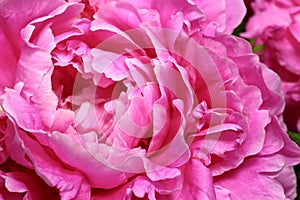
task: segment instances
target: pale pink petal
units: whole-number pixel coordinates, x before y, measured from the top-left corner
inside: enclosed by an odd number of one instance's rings
[[[76,168],[87,177],[92,187],[106,188],[107,189],[115,187],[127,181],[127,179],[125,174],[107,166],[91,154],[90,154],[89,150],[84,148],[80,145],[76,143],[70,138],[66,135],[56,132],[51,135],[48,140],[51,141],[51,146],[59,158],[70,165]],[[74,154],[74,149],[76,149],[76,154]]]
[[[15,120],[18,125],[24,129],[29,130],[40,130],[45,128],[45,126],[40,116],[39,115],[38,109],[29,103],[22,97],[18,91],[11,89],[6,89],[6,93],[3,95],[1,97],[2,104],[3,108],[10,117]],[[15,106],[15,105],[19,105],[20,106]]]

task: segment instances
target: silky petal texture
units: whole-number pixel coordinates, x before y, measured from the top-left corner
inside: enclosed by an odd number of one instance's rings
[[[55,187],[59,190],[61,199],[79,199],[89,197],[90,193],[90,189],[89,185],[86,181],[78,172],[74,172],[66,169],[63,166],[48,155],[47,150],[42,148],[42,146],[36,141],[27,136],[24,131],[20,130],[13,125],[15,130],[15,134],[20,137],[15,140],[19,140],[23,143],[22,150],[27,157],[26,158],[32,162],[33,168],[40,177],[50,186]]]
[[[24,92],[23,90],[24,95],[28,97],[35,93],[37,90],[44,75],[45,74],[49,71],[51,71],[52,64],[51,59],[51,57],[47,51],[40,49],[28,47],[24,47],[22,52],[22,56],[19,61],[18,68],[19,71],[17,73],[18,77],[17,78],[17,82],[23,82],[24,84]],[[37,64],[36,60],[40,60]]]
[[[245,33],[243,33],[243,36],[253,38],[264,32],[262,31],[268,27],[276,25],[279,26],[288,26],[291,22],[291,20],[288,10],[283,9],[279,9],[277,10],[267,10],[264,12],[260,14],[256,15],[254,15],[254,17],[250,19],[249,23],[247,25],[247,29],[249,29],[249,32]],[[279,17],[275,19],[274,17],[271,17],[275,15]],[[259,19],[261,23],[257,24],[256,21],[258,21]],[[265,14],[267,17],[268,18],[263,17]],[[263,19],[263,20],[260,19],[264,18]]]
[[[55,191],[50,188],[40,179],[35,175],[37,174],[26,172],[10,172],[6,173],[1,173],[1,176],[4,180],[4,187],[12,194],[19,194],[25,197],[19,199],[28,198],[26,199],[36,200],[48,198],[54,199],[58,199],[59,198]],[[13,199],[17,199],[19,198],[15,198]],[[24,195],[21,194],[23,193]]]
[[[53,148],[57,155],[59,157],[71,166],[76,168],[87,177],[90,183],[93,187],[109,189],[126,182],[127,179],[125,174],[116,170],[112,169],[99,161],[92,155],[91,155],[89,151],[73,141],[65,135],[61,134],[57,132],[58,133],[53,133],[53,135],[48,139],[52,148]],[[75,147],[77,154],[72,153]]]
[[[1,55],[3,56],[0,62],[1,62],[1,71],[0,80],[1,78],[0,87],[0,94],[2,94],[5,87],[13,87],[14,83],[15,75],[15,70],[17,62],[17,56],[15,56],[13,51],[14,47],[11,47],[11,45],[6,37],[7,33],[5,33],[3,29],[4,29],[2,24],[1,26],[0,33],[0,44],[2,48],[1,49]]]
[[[23,91],[24,95],[29,96],[36,92],[44,75],[48,72],[51,72],[53,65],[51,59],[50,51],[55,47],[55,40],[61,40],[60,37],[64,37],[75,34],[73,32],[69,33],[68,30],[59,30],[64,28],[57,24],[54,19],[61,17],[62,18],[71,18],[72,23],[72,18],[76,18],[73,15],[77,16],[82,8],[82,5],[75,4],[73,5],[68,5],[59,7],[56,12],[49,16],[45,19],[42,18],[33,22],[25,28],[23,33],[25,36],[23,37],[27,44],[22,50],[17,70],[17,82],[24,82],[24,89]],[[38,41],[44,42],[45,38],[39,38],[46,35],[41,33],[37,36],[34,34],[35,30],[35,24],[38,28],[39,22],[46,26],[52,23],[51,29],[47,29],[51,37],[45,41],[54,43],[54,44],[49,47],[42,44]],[[33,26],[32,33],[27,33],[26,36],[24,33],[28,29]],[[46,19],[51,17],[53,18],[53,22],[48,22]],[[53,37],[53,34],[55,34],[58,38]],[[67,22],[66,27],[69,28],[68,24]],[[63,34],[60,34],[60,31],[63,31]],[[40,60],[37,64],[36,60]],[[35,78],[30,78],[33,76]],[[48,83],[48,87],[50,86]]]
[[[26,156],[26,154],[24,151],[24,143],[16,132],[15,128],[12,122],[8,121],[7,127],[6,130],[7,139],[5,141],[7,150],[10,157],[12,159],[21,165],[31,169],[33,168],[33,164],[28,159]]]
[[[23,98],[18,91],[11,89],[7,89],[5,94],[1,97],[3,107],[12,118],[16,120],[16,121],[18,125],[26,130],[41,130],[45,127],[38,113],[38,109],[37,109]],[[17,107],[13,105],[13,100],[18,105],[23,105]]]
[[[180,192],[178,199],[195,199],[193,200],[202,199],[211,200],[216,199],[216,196],[215,191],[213,185],[213,179],[210,170],[203,165],[199,160],[195,159],[191,159],[191,160],[186,166],[184,169],[183,174],[183,187]]]
[[[30,21],[34,19],[50,13],[54,9],[65,2],[58,0],[51,1],[51,3],[44,1],[38,1],[16,0],[11,1],[5,0],[0,2],[0,33],[1,55],[6,59],[1,59],[0,87],[0,95],[6,86],[11,88],[15,85],[17,63],[20,56],[20,51],[21,47],[24,43],[20,37],[20,33],[21,29],[25,27]]]
[[[206,15],[207,19],[206,20],[208,25],[207,26],[217,26],[217,31],[220,32],[227,33],[229,34],[233,32],[234,28],[236,28],[242,21],[246,13],[246,8],[244,4],[244,1],[241,0],[233,2],[228,0],[222,1],[220,3],[216,4],[212,4],[209,2],[201,1],[197,0],[193,0],[190,2],[195,2],[195,4],[203,10]],[[213,25],[213,23],[217,24]]]
[[[248,88],[242,89],[244,84],[235,80],[235,82],[231,83],[230,88],[232,88],[243,101],[243,105],[247,105],[247,111],[245,110],[242,112],[254,112],[253,115],[256,118],[251,119],[251,117],[247,119],[248,127],[248,135],[246,140],[238,148],[239,153],[237,156],[235,148],[231,153],[228,148],[228,152],[224,153],[224,162],[220,162],[216,164],[213,164],[211,169],[214,175],[220,174],[227,170],[235,167],[240,165],[245,156],[257,154],[262,150],[263,146],[263,142],[265,137],[265,133],[264,128],[270,121],[269,117],[269,113],[264,111],[254,111],[261,106],[262,102],[260,99],[261,94],[256,87]],[[257,85],[258,79],[251,78],[244,68],[249,67],[250,61],[246,67],[242,61],[246,58],[241,59],[238,53],[243,53],[248,50],[250,52],[249,44],[243,42],[239,43],[240,47],[247,47],[245,48],[235,48],[235,55],[230,50],[222,52],[221,56],[225,55],[230,56],[234,55],[233,59],[237,62],[241,62],[239,69],[244,81],[248,84],[259,86]],[[237,44],[238,41],[227,38],[226,42],[223,37],[222,35],[221,37],[217,38],[217,41],[224,41],[220,44],[216,43],[226,48],[228,47],[222,45],[225,43],[229,46]],[[270,77],[274,75],[266,70],[266,72],[265,76]],[[260,87],[265,84],[262,77]],[[264,76],[258,70],[259,75],[255,77]],[[214,59],[216,55],[211,54],[212,58]],[[220,64],[217,66],[224,66],[224,63]],[[223,75],[225,76],[228,74],[224,71]],[[255,64],[255,60],[253,60],[253,67]],[[228,63],[226,67],[231,67]],[[262,130],[262,132],[257,132],[257,130]],[[215,60],[216,63],[221,61]],[[206,42],[214,42],[209,40]],[[280,89],[275,87],[278,91]],[[280,96],[275,93],[274,95]],[[261,138],[258,141],[257,138]],[[261,120],[256,120],[259,118]],[[283,106],[279,104],[281,107]],[[237,57],[238,59],[234,58]]]
[[[65,113],[63,110],[56,111],[57,103],[58,99],[57,98],[52,91],[51,84],[51,75],[53,68],[51,57],[49,53],[55,46],[54,42],[54,38],[50,30],[46,25],[46,32],[41,31],[40,37],[35,38],[31,38],[31,42],[27,41],[27,45],[24,46],[21,51],[21,56],[18,62],[17,75],[17,81],[21,81],[24,85],[22,89],[22,95],[26,99],[30,98],[30,100],[35,106],[31,109],[35,109],[39,110],[42,122],[45,126],[41,125],[43,124],[36,125],[40,127],[37,129],[46,129],[54,126],[61,131],[65,131],[72,122],[72,115],[66,111]],[[57,10],[57,12],[53,12],[52,16],[56,16],[62,13],[67,15],[77,9],[82,10],[82,5],[71,4],[73,5],[60,6]],[[63,127],[58,127],[57,122],[55,126],[55,119],[58,114],[65,114],[68,119]],[[30,28],[29,24],[23,31],[23,38],[25,37],[24,34],[28,37],[30,36],[25,34],[25,31]],[[53,44],[49,46],[44,46],[47,45],[42,43],[47,40],[48,44]],[[52,25],[53,31],[56,32],[55,29],[55,25]],[[30,127],[24,127],[21,128],[30,129]],[[41,61],[37,63],[36,60]],[[35,118],[39,121],[38,117]],[[39,122],[32,122],[35,123],[41,123]],[[49,36],[46,39],[45,36]],[[49,43],[49,39],[51,42],[53,43]]]
[[[278,76],[259,62],[259,57],[253,55],[251,47],[246,40],[229,35],[240,22],[245,14],[245,7],[242,0],[234,2],[223,0],[218,4],[209,1],[175,0],[158,1],[104,0],[74,0],[61,3],[56,1],[45,7],[47,0],[39,2],[40,10],[23,0],[15,7],[5,0],[0,3],[8,7],[0,7],[1,26],[0,41],[7,50],[4,54],[12,62],[5,65],[12,67],[0,83],[0,145],[3,150],[2,168],[8,171],[2,173],[0,194],[4,197],[23,198],[18,193],[34,198],[31,188],[41,183],[37,196],[44,190],[53,191],[63,199],[159,199],[250,199],[282,199],[295,197],[295,176],[291,169],[299,160],[300,149],[288,137],[285,126],[281,120],[284,106],[283,94]],[[289,37],[282,41],[281,46],[292,39],[298,41],[297,9],[290,12],[293,25],[288,31]],[[283,60],[287,53],[295,52],[294,47],[286,45],[284,51],[280,52],[278,64],[295,63],[295,59]],[[12,10],[17,13],[18,22],[13,25],[13,17],[3,18],[2,14]],[[16,42],[9,39],[10,32],[16,37]],[[26,180],[30,173],[35,173],[34,179]],[[24,10],[33,15],[21,17]],[[288,22],[288,16],[281,21]],[[246,185],[250,180],[251,188]],[[287,178],[294,181],[288,183]],[[266,183],[270,188],[265,189]]]
[[[233,4],[229,1],[225,1],[225,0],[218,4],[207,3],[200,1],[186,1],[188,0],[165,1],[163,4],[159,1],[154,0],[141,2],[127,0],[125,5],[119,2],[121,1],[115,1],[111,4],[101,1],[96,3],[96,1],[92,3],[101,5],[99,10],[96,14],[96,19],[102,22],[105,21],[109,21],[110,25],[116,26],[124,30],[128,29],[129,27],[134,28],[138,28],[141,23],[145,25],[157,26],[160,25],[167,28],[175,28],[174,26],[170,26],[170,22],[173,21],[181,12],[183,19],[182,23],[177,23],[177,27],[181,24],[182,28],[186,30],[189,35],[199,30],[199,25],[203,27],[203,32],[208,33],[213,33],[216,31],[220,32],[231,33],[236,26],[241,22],[246,12],[246,8],[242,0],[237,1]],[[118,17],[119,22],[115,21],[106,14],[100,10],[102,5],[106,11],[109,7],[109,11],[119,16],[119,13],[127,13]],[[145,15],[144,9],[147,9],[149,14],[154,10],[159,13],[159,18],[155,17],[150,18]],[[121,10],[116,13],[113,8]],[[120,21],[124,21],[121,26]]]
[[[268,176],[265,172],[277,172],[281,170],[284,165],[284,163],[281,156],[273,156],[269,157],[262,157],[250,158],[244,161],[242,165],[238,169],[231,172],[226,173],[221,177],[215,177],[215,185],[225,188],[225,190],[229,190],[231,199],[246,199],[250,197],[258,199],[286,199],[283,186],[274,179]],[[269,190],[260,190],[267,185]],[[252,186],[256,187],[249,187],[249,183]]]
[[[297,194],[295,190],[295,186],[297,181],[297,176],[296,178],[295,173],[293,167],[286,167],[279,173],[278,178],[278,180],[284,188],[285,193],[287,198],[291,199],[295,199],[297,196]]]

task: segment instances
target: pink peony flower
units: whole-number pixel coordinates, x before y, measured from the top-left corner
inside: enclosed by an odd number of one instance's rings
[[[294,199],[296,182],[292,166],[300,162],[300,150],[289,138],[281,118],[284,105],[279,79],[277,75],[260,63],[247,41],[229,34],[240,22],[246,11],[242,1],[236,1],[234,5],[225,0],[218,4],[207,1],[99,1],[29,1],[0,1],[1,41],[3,54],[6,58],[0,69],[3,76],[0,82],[1,122],[1,161],[0,174],[2,182],[0,193],[4,198],[25,199],[42,199],[46,196],[52,199],[200,199]]]
[[[255,39],[255,45],[263,45],[264,47],[262,51],[256,52],[261,56],[261,61],[277,73],[278,73],[281,79],[287,105],[284,114],[285,121],[288,127],[292,131],[300,131],[300,90],[299,86],[300,80],[300,57],[297,50],[300,48],[299,28],[300,4],[298,1],[289,0],[285,1],[281,0],[274,0],[270,1],[258,0],[253,2],[252,6],[255,14],[250,19],[246,27],[246,31],[242,36]]]

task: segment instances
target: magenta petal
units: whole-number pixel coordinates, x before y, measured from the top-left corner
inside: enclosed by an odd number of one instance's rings
[[[26,130],[39,130],[44,129],[44,125],[40,116],[37,108],[30,104],[22,97],[18,91],[10,89],[7,89],[5,94],[1,96],[3,103],[2,105],[4,110],[6,111],[8,115],[16,121],[19,126]],[[20,106],[15,106],[15,105],[19,105]]]
[[[284,166],[283,157],[276,155],[278,156],[264,157],[260,157],[252,158],[244,160],[243,164],[235,170],[226,173],[219,177],[215,177],[215,185],[223,188],[230,191],[230,195],[231,199],[246,199],[250,197],[258,199],[286,199],[283,186],[279,183],[273,178],[263,173],[279,172],[282,168]],[[264,190],[260,189],[267,185],[268,185],[268,190]],[[251,187],[248,186],[251,185]]]
[[[295,199],[297,195],[296,188],[297,182],[297,178],[295,175],[295,174],[294,170],[292,166],[288,166],[290,167],[286,167],[281,171],[276,179],[277,180],[280,182],[283,187],[287,198],[291,199]]]
[[[246,13],[246,8],[243,0],[239,0],[234,2],[230,0],[226,0],[226,26],[225,33],[232,33],[235,28],[241,23]]]
[[[59,163],[48,155],[47,150],[43,149],[41,145],[32,139],[27,136],[23,131],[19,131],[19,133],[23,139],[24,145],[27,149],[25,151],[29,158],[32,162],[35,170],[39,175],[48,185],[56,187],[60,192],[61,199],[65,200],[74,198],[75,199],[80,195],[89,196],[90,190],[89,184],[88,184],[83,176],[79,173],[75,171],[71,171],[66,169]]]
[[[245,15],[244,0],[221,0],[217,3],[209,0],[150,0],[146,1],[126,0],[55,0],[51,2],[31,0],[0,0],[0,44],[3,48],[0,52],[5,56],[0,71],[0,199],[43,199],[52,198],[67,200],[109,199],[113,200],[148,199],[152,200],[173,199],[285,199],[295,197],[296,184],[292,166],[299,163],[300,149],[290,139],[281,120],[284,107],[283,93],[278,76],[259,62],[259,57],[253,54],[251,46],[247,40],[230,35]],[[247,35],[265,34],[255,42],[271,41],[277,60],[271,62],[274,66],[283,65],[285,72],[300,74],[299,69],[292,68],[299,63],[297,52],[299,38],[298,9],[286,10],[281,8],[268,12],[281,19],[271,18],[256,24],[257,17],[251,18],[248,26],[259,33],[249,31]],[[287,99],[295,101],[300,99],[299,87],[289,83],[282,84],[285,92],[293,88]],[[253,10],[269,13],[262,8],[272,1],[255,0]],[[276,0],[272,8],[279,6],[292,6],[293,1]],[[50,196],[51,190],[55,192],[55,197]]]
[[[183,174],[183,187],[180,193],[179,199],[209,199],[211,200],[216,199],[213,183],[212,175],[209,169],[204,166],[199,160],[195,159],[191,159],[191,160],[186,166],[184,169]]]
[[[205,14],[207,19],[206,20],[207,27],[205,28],[209,29],[211,26],[215,26],[215,27],[219,32],[232,33],[234,29],[235,28],[241,23],[246,13],[246,8],[243,0],[240,0],[233,2],[229,0],[222,0],[218,3],[212,3],[208,1],[194,0],[197,6],[198,6],[203,10]]]
[[[16,73],[17,73],[16,82],[23,82],[24,84],[24,88],[23,93],[28,97],[34,94],[37,90],[44,76],[47,72],[51,72],[51,71],[53,67],[50,54],[46,51],[41,49],[29,47],[30,46],[27,46],[22,49],[21,57],[20,57]],[[39,60],[39,62],[35,61]]]
[[[56,194],[54,189],[46,185],[36,174],[29,172],[10,172],[8,173],[4,173],[1,175],[5,182],[5,186],[9,192],[10,191],[13,194],[23,194],[25,199],[26,198],[32,200],[47,199],[45,198],[58,199],[59,197],[57,193]]]
[[[72,111],[61,109],[57,110],[56,109],[55,115],[55,119],[51,128],[52,130],[56,130],[62,132],[66,132],[70,125],[74,123],[74,113]]]
[[[20,33],[21,29],[25,27],[30,21],[36,18],[41,16],[46,15],[50,12],[55,8],[63,3],[64,1],[56,0],[49,2],[44,1],[28,0],[23,1],[19,0],[5,0],[0,2],[0,35],[1,55],[6,59],[1,59],[0,64],[1,64],[0,75],[0,95],[6,86],[12,88],[15,82],[16,70],[17,63],[20,55],[20,51],[21,47],[24,43],[20,37]]]
[[[9,121],[7,122],[7,126],[6,133],[7,137],[5,141],[6,147],[9,155],[11,159],[12,159],[18,163],[28,168],[33,168],[33,165],[31,161],[27,159],[26,153],[24,150],[24,144],[18,133],[18,131],[14,125],[13,122]]]
[[[12,46],[15,44],[11,44],[12,40],[9,35],[9,33],[6,33],[5,27],[1,24],[0,29],[0,47],[1,45],[0,51],[2,58],[6,58],[5,59],[1,59],[0,64],[1,65],[0,72],[0,96],[4,91],[4,87],[8,87],[12,88],[14,84],[15,80],[16,67],[17,63],[17,56],[18,58],[17,52],[13,51],[18,51],[16,47]]]

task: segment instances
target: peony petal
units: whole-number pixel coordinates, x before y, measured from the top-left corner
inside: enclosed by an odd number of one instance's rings
[[[13,193],[23,193],[24,197],[33,200],[37,200],[47,198],[58,199],[59,197],[57,192],[52,188],[46,185],[36,174],[28,172],[10,172],[1,175],[5,182],[5,186],[7,190]]]
[[[18,91],[11,89],[6,89],[6,93],[0,97],[3,102],[3,105],[2,103],[3,108],[11,118],[13,118],[19,126],[26,130],[40,130],[45,128],[45,127],[40,116],[39,115],[38,109],[29,103],[22,97]],[[15,105],[19,105],[20,106],[15,106]]]
[[[58,132],[54,132],[49,138],[50,143],[52,148],[55,152],[63,161],[71,166],[75,167],[85,175],[89,181],[92,187],[107,189],[115,187],[125,182],[126,182],[126,178],[125,174],[114,169],[98,160],[92,155],[90,153],[87,149],[84,149],[81,145],[77,144],[70,138],[66,135],[62,134]],[[74,149],[76,149],[76,154],[74,154]]]
[[[199,199],[207,199],[211,200],[216,199],[216,195],[213,186],[213,181],[212,176],[209,169],[204,166],[199,160],[195,159],[191,159],[191,160],[186,166],[183,173],[183,187],[178,198],[181,200],[188,199],[198,200]]]
[[[297,181],[297,177],[295,176],[295,172],[293,168],[294,167],[289,166],[282,169],[282,170],[276,178],[276,180],[278,180],[284,188],[285,193],[287,198],[290,199],[295,199],[297,195],[296,190]]]
[[[28,0],[5,0],[0,2],[0,33],[1,55],[6,59],[1,59],[1,63],[0,84],[0,95],[6,86],[12,88],[15,82],[16,74],[16,68],[17,64],[20,54],[20,50],[24,42],[21,38],[19,34],[22,28],[26,26],[30,21],[36,18],[41,16],[46,15],[52,10],[65,2],[61,0],[56,0],[49,2],[44,1]]]
[[[89,197],[90,193],[90,188],[89,183],[87,183],[84,177],[79,173],[75,171],[71,171],[66,169],[59,163],[57,161],[50,157],[48,152],[44,149],[42,147],[39,143],[28,137],[24,132],[20,130],[19,133],[24,143],[25,148],[25,152],[32,162],[35,170],[38,175],[50,186],[54,186],[58,189],[60,193],[61,199],[65,200],[74,198],[75,199],[81,196]]]
[[[286,199],[284,192],[283,186],[274,179],[270,177],[266,174],[262,174],[261,172],[269,172],[273,171],[276,172],[280,171],[284,164],[282,161],[282,157],[278,156],[272,156],[270,157],[260,157],[252,158],[244,160],[243,164],[236,170],[231,171],[227,172],[220,177],[214,177],[215,185],[230,191],[230,195],[231,199],[246,199],[250,197],[257,199]],[[265,187],[267,184],[268,190],[262,190],[261,188]],[[251,185],[251,187],[248,186]]]

